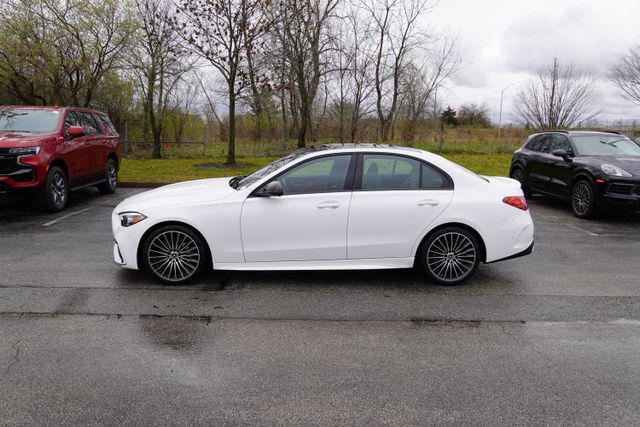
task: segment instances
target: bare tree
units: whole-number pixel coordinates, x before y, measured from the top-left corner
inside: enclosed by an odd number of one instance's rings
[[[151,132],[153,147],[153,158],[161,158],[161,140],[171,97],[178,87],[184,75],[191,67],[193,63],[181,48],[181,40],[173,27],[167,20],[171,9],[165,0],[138,0],[136,6],[139,29],[138,42],[132,50],[129,57],[130,67],[137,83],[137,87],[141,98],[145,120],[145,128]]]
[[[640,43],[634,46],[631,46],[625,54],[620,55],[610,71],[610,78],[618,87],[626,98],[633,102],[640,103]]]
[[[377,41],[374,64],[375,78],[376,104],[379,138],[383,141],[388,141],[395,120],[400,98],[401,77],[409,62],[412,53],[427,42],[428,37],[419,27],[420,18],[426,14],[435,4],[435,0],[374,0],[372,1],[363,1],[363,7],[369,14],[374,23],[372,35]]]
[[[410,61],[401,77],[401,94],[399,112],[403,119],[402,138],[405,143],[410,144],[415,137],[419,122],[427,117],[437,89],[457,70],[460,62],[455,53],[455,40],[449,37],[444,37],[438,44],[431,49],[424,48],[420,50],[421,62]]]
[[[314,104],[323,75],[327,72],[326,56],[331,47],[329,33],[327,24],[340,0],[291,0],[281,3],[276,9],[279,18],[273,28],[273,34],[281,51],[289,71],[287,77],[290,81],[281,83],[288,83],[293,90],[290,90],[290,105],[297,128],[298,148],[306,145],[307,134],[312,126]]]
[[[361,119],[374,110],[373,97],[374,89],[373,68],[373,40],[370,36],[371,20],[362,19],[362,12],[358,7],[351,6],[346,10],[341,12],[345,14],[337,20],[333,33],[332,41],[331,70],[327,77],[329,90],[328,97],[331,103],[331,116],[337,128],[339,142],[355,142]]]
[[[479,103],[469,102],[471,103],[466,103],[460,106],[458,110],[458,117],[461,124],[472,126],[491,127],[490,111],[488,105],[485,103]]]
[[[574,127],[580,123],[592,120],[600,113],[596,108],[598,96],[594,88],[594,82],[591,76],[577,71],[573,64],[563,65],[555,58],[553,62],[540,68],[535,75],[523,89],[519,92],[515,109],[520,123],[524,126],[532,126],[538,128],[544,128],[565,129]]]
[[[16,98],[26,103],[89,106],[105,75],[112,73],[122,65],[122,52],[128,47],[133,26],[127,2],[116,0],[102,0],[99,5],[81,0],[8,0],[0,3],[0,73],[9,80],[8,88]]]
[[[171,22],[184,39],[196,52],[210,63],[222,76],[227,86],[229,120],[227,164],[235,164],[236,118],[236,103],[239,96],[249,83],[247,67],[248,56],[259,46],[259,40],[268,28],[263,0],[182,0],[176,4],[176,13]]]

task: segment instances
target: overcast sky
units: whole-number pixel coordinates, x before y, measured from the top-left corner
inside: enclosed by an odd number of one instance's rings
[[[530,76],[530,72],[543,63],[552,61],[555,56],[564,61],[573,62],[577,67],[590,73],[596,78],[602,112],[600,118],[605,120],[624,119],[640,119],[640,108],[622,98],[618,90],[607,81],[608,65],[631,44],[640,43],[640,1],[631,0],[440,0],[439,6],[428,16],[428,24],[450,32],[458,38],[459,53],[463,61],[463,67],[449,86],[446,101],[456,108],[463,102],[487,102],[497,122],[501,88],[514,84],[505,94],[503,121],[511,120],[512,106],[519,88]]]

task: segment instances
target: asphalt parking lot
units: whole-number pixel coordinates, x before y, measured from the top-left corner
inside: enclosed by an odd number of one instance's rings
[[[499,424],[612,424],[636,424],[640,413],[640,213],[610,213],[595,221],[579,221],[560,203],[534,198],[530,204],[536,227],[536,251],[529,257],[480,267],[479,273],[462,287],[446,288],[430,285],[412,271],[211,274],[189,287],[159,286],[142,273],[122,270],[111,262],[110,212],[121,199],[142,190],[121,188],[115,196],[103,196],[90,189],[74,195],[67,211],[52,216],[32,211],[21,201],[0,201],[0,389],[0,423],[13,424]]]

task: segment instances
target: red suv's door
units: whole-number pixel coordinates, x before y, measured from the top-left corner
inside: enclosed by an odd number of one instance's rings
[[[103,171],[107,172],[106,171],[106,163],[108,159],[109,154],[114,153],[118,153],[119,136],[112,122],[106,115],[101,113],[93,114],[102,126],[104,135],[103,139],[103,143],[102,160],[104,163]]]
[[[90,149],[91,164],[88,176],[92,180],[103,179],[106,168],[106,160],[107,156],[105,148],[105,136],[102,129],[97,120],[92,113],[81,111],[78,113],[85,131],[86,139]]]
[[[64,134],[65,140],[61,142],[58,148],[58,153],[65,162],[68,168],[69,178],[69,185],[72,186],[81,184],[91,180],[95,164],[92,152],[91,143],[92,136],[87,135],[85,130],[85,134],[77,137],[73,137],[69,135],[68,130],[70,126],[84,126],[78,111],[67,111],[64,124]]]

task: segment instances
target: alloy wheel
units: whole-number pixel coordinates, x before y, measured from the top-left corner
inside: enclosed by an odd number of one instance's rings
[[[66,198],[66,183],[64,177],[60,173],[56,173],[53,177],[51,185],[51,195],[53,203],[56,207],[60,208],[64,205]]]
[[[148,264],[157,276],[167,281],[174,282],[184,281],[194,275],[200,265],[201,257],[200,251],[197,244],[192,237],[182,231],[173,230],[163,232],[154,237],[149,245],[147,254]]]
[[[107,172],[107,177],[109,185],[112,189],[116,188],[117,184],[117,168],[113,162],[110,162],[109,165]]]
[[[456,282],[463,279],[473,271],[477,258],[476,248],[471,240],[466,236],[457,232],[448,232],[440,235],[432,241],[427,250],[426,255],[427,267],[433,276],[444,282]]]
[[[586,183],[580,182],[575,186],[572,197],[572,203],[574,210],[577,214],[582,216],[587,214],[591,206],[591,193],[590,189]]]

